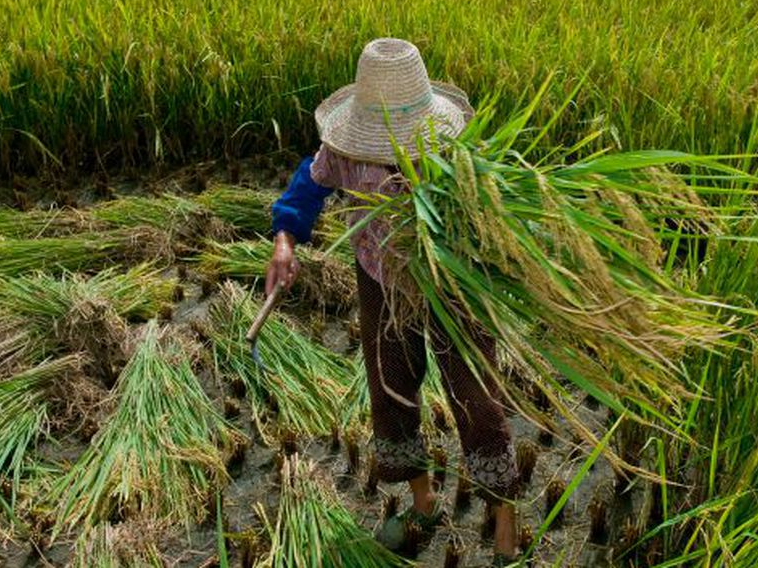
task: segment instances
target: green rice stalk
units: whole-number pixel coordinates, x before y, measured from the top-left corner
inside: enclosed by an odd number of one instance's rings
[[[271,554],[261,565],[273,568],[282,568],[296,566],[306,566],[314,568],[337,568],[359,566],[363,568],[405,566],[413,564],[382,547],[366,529],[360,526],[349,512],[341,503],[333,488],[320,478],[314,464],[301,460],[297,454],[285,459],[282,469],[282,480],[277,520],[271,535]]]
[[[118,405],[113,415],[93,439],[90,446],[66,475],[60,479],[48,497],[48,502],[59,510],[54,536],[66,527],[91,526],[110,519],[127,519],[138,515],[188,524],[206,517],[209,496],[226,479],[222,451],[230,449],[237,434],[216,411],[195,376],[182,346],[166,337],[166,329],[161,329],[154,319],[147,323],[141,344],[120,375],[115,389]]]
[[[250,347],[244,336],[262,305],[251,294],[232,282],[227,282],[222,286],[219,296],[210,306],[211,332],[216,368],[220,374],[230,380],[242,379],[247,386],[254,417],[264,431],[265,419],[272,407],[276,412],[276,426],[304,434],[324,436],[329,434],[333,425],[338,423],[339,403],[356,371],[350,361],[313,343],[300,332],[293,321],[278,314],[273,314],[262,330],[257,343],[261,358],[267,370],[258,368],[251,357]]]
[[[12,482],[12,492],[10,506],[14,506],[18,493],[24,466],[29,452],[35,445],[38,439],[48,434],[50,423],[48,413],[52,387],[65,388],[68,377],[78,369],[80,364],[80,356],[70,355],[59,359],[42,362],[36,366],[17,373],[7,378],[0,377],[0,473],[8,474]]]
[[[476,9],[458,0],[421,0],[403,5],[346,0],[339,11],[324,10],[325,3],[263,0],[244,4],[181,0],[156,6],[151,0],[134,0],[126,9],[114,11],[112,2],[66,3],[59,11],[32,0],[3,0],[0,21],[7,47],[0,66],[0,106],[3,110],[0,168],[4,172],[40,171],[61,161],[69,171],[76,168],[143,167],[207,157],[234,159],[276,149],[277,143],[300,150],[312,149],[319,138],[310,115],[325,96],[354,79],[356,62],[364,43],[388,34],[418,43],[432,78],[449,78],[477,100],[498,89],[504,92],[497,109],[505,117],[523,92],[536,93],[548,68],[562,71],[535,112],[546,121],[585,73],[593,87],[577,93],[568,112],[561,116],[549,138],[553,145],[574,143],[578,133],[601,123],[609,131],[591,147],[612,143],[625,148],[664,147],[711,152],[743,152],[755,113],[756,17],[753,3],[719,0],[682,12],[679,0],[646,1],[633,5],[582,0],[567,5],[563,0],[511,3],[506,10],[500,0],[481,0]]]
[[[340,424],[343,430],[363,424],[367,421],[370,415],[370,398],[367,374],[362,352],[357,355],[353,364],[356,371],[345,392],[339,405],[341,411],[340,416]]]
[[[370,414],[370,400],[365,363],[360,353],[354,364],[356,372],[348,387],[339,406],[341,410],[341,419],[340,423],[343,429],[365,423]],[[427,344],[427,371],[421,387],[421,396],[423,403],[421,410],[422,418],[422,426],[426,432],[433,432],[435,418],[432,408],[437,407],[443,410],[448,424],[454,423],[443,385],[440,371],[433,353]]]
[[[125,229],[92,233],[84,233],[63,237],[48,237],[36,239],[22,239],[0,238],[0,276],[15,276],[37,270],[54,273],[60,273],[66,270],[73,271],[96,270],[119,263],[130,263],[149,260],[168,261],[173,257],[166,235],[159,230],[146,227],[136,227],[132,229]]]
[[[292,292],[299,300],[322,308],[346,311],[355,305],[356,293],[355,274],[351,257],[345,258],[340,255],[330,256],[310,247],[298,247],[296,255],[300,265],[300,272],[293,288]],[[209,242],[208,247],[199,257],[199,269],[202,273],[247,279],[257,279],[260,283],[264,282],[267,269],[273,253],[273,243],[267,239],[251,242],[240,242],[225,244]]]
[[[58,237],[85,232],[92,232],[102,228],[83,211],[67,207],[58,209],[22,211],[0,206],[0,237],[5,237],[17,239],[34,239],[42,237]]]
[[[203,239],[227,240],[232,237],[232,230],[199,202],[185,197],[169,193],[165,193],[157,197],[131,196],[107,202],[92,209],[90,213],[95,220],[106,223],[117,228],[147,226],[167,232],[179,254],[193,252]]]
[[[49,329],[69,311],[72,305],[86,299],[107,301],[119,316],[132,320],[145,320],[156,316],[170,306],[177,283],[175,279],[162,277],[160,270],[147,263],[142,263],[120,273],[115,267],[104,269],[92,277],[64,271],[60,276],[39,273],[10,278],[0,278],[0,305],[29,324]]]
[[[701,567],[751,566],[758,558],[758,544],[754,536],[758,526],[758,433],[754,426],[754,418],[758,413],[758,385],[754,379],[758,371],[758,337],[753,333],[743,333],[738,342],[715,353],[697,350],[685,362],[703,394],[690,401],[687,410],[686,432],[700,443],[694,446],[666,436],[659,457],[672,480],[688,487],[687,491],[669,490],[669,515],[657,520],[643,540],[662,535],[669,546],[668,560],[674,565],[686,563]],[[737,184],[717,203],[746,211],[729,221],[724,233],[741,237],[732,239],[709,234],[704,259],[688,263],[682,277],[692,288],[705,295],[712,295],[741,308],[737,313],[740,327],[755,330],[758,323],[758,280],[737,267],[753,265],[758,259],[758,211],[752,197],[744,193],[745,184]],[[697,258],[696,243],[678,243],[680,257]],[[718,321],[727,321],[734,316],[734,311],[715,306],[711,316]],[[692,527],[699,527],[696,539],[691,539]]]
[[[242,236],[251,237],[270,234],[271,229],[271,207],[278,196],[273,192],[260,189],[246,189],[233,186],[222,186],[214,187],[197,196],[196,201],[220,219],[235,228]]]

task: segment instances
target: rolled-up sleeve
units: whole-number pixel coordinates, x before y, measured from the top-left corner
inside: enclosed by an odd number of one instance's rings
[[[272,230],[275,235],[281,231],[285,231],[293,235],[298,244],[311,241],[311,233],[317,219],[323,208],[325,200],[335,189],[316,182],[311,175],[311,167],[314,162],[314,158],[308,157],[300,163],[285,192],[272,206]]]

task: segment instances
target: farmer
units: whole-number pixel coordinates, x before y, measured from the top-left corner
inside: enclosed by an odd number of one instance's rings
[[[314,114],[322,143],[315,157],[302,160],[287,190],[272,207],[275,245],[267,275],[266,290],[269,295],[278,282],[289,288],[298,274],[295,244],[308,242],[325,198],[338,187],[361,193],[397,194],[409,188],[397,169],[386,120],[397,141],[408,149],[413,160],[419,157],[414,141],[418,133],[427,134],[430,117],[438,133],[455,137],[474,113],[464,92],[452,85],[430,81],[418,50],[412,43],[397,39],[377,39],[366,45],[358,62],[356,81],[336,91],[319,105]],[[390,274],[383,240],[389,232],[385,222],[376,218],[350,238],[356,257],[361,337],[369,385],[378,476],[386,482],[408,481],[413,494],[413,507],[386,522],[376,535],[389,548],[397,548],[403,543],[406,517],[412,519],[429,535],[443,518],[442,504],[430,485],[426,444],[420,432],[419,390],[427,368],[424,330],[391,317],[390,299],[399,286]],[[509,502],[514,496],[517,480],[511,436],[493,378],[485,376],[480,383],[433,318],[427,329],[459,432],[468,471],[479,492],[492,505],[496,520],[494,566],[505,566],[515,555],[515,507]],[[472,325],[470,329],[480,348],[495,364],[495,341]],[[349,221],[352,226],[365,214],[365,210],[352,210]]]

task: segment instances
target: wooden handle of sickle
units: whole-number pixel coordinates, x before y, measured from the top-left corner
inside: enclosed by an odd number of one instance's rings
[[[258,335],[269,315],[272,311],[283,287],[282,282],[277,282],[273,290],[266,300],[258,314],[249,329],[246,335],[246,340],[252,344],[254,344]]]

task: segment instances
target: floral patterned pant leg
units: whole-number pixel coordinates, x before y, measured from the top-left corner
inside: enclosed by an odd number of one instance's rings
[[[389,311],[381,286],[358,265],[358,285],[362,343],[370,391],[378,478],[388,482],[406,481],[422,475],[428,468],[428,456],[425,442],[420,432],[420,389],[426,370],[426,344],[423,332],[409,327],[401,329],[389,324]],[[468,471],[483,498],[493,500],[512,497],[516,489],[517,477],[513,447],[505,412],[492,377],[484,376],[481,385],[440,327],[436,323],[431,330],[432,345],[442,376],[445,389],[459,432]],[[474,337],[484,354],[495,361],[495,341],[480,333]]]
[[[486,500],[493,501],[514,498],[517,489],[518,477],[514,450],[502,396],[494,378],[489,374],[483,374],[479,380],[470,369],[439,324],[432,325],[431,341],[441,374],[448,401],[455,419],[464,455],[466,468],[480,496]],[[478,347],[494,366],[496,359],[496,344],[493,338],[471,328],[467,331],[473,336]]]
[[[425,442],[420,433],[420,389],[426,370],[425,337],[419,331],[388,326],[389,310],[384,298],[381,286],[374,280],[358,265],[358,287],[360,310],[361,339],[369,386],[377,464],[379,478],[389,482],[406,481],[419,476],[428,469],[428,456]]]

